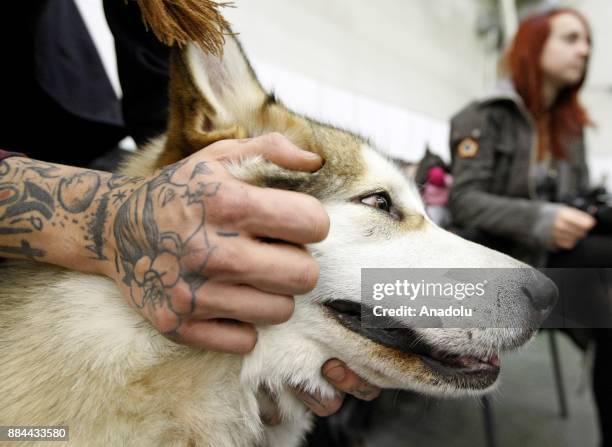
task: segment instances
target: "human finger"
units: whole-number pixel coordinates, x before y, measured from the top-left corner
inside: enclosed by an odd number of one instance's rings
[[[195,319],[230,319],[260,325],[278,324],[287,321],[291,316],[294,310],[294,299],[290,296],[267,293],[249,286],[223,283],[216,281],[209,281],[197,291],[195,308],[189,317]]]
[[[559,235],[555,240],[556,245],[560,248],[566,250],[570,250],[574,247],[576,243],[576,239],[574,237],[570,237],[563,235]]]
[[[319,274],[319,266],[312,256],[303,248],[288,244],[263,242],[256,239],[232,238],[224,241],[223,246],[217,249],[214,256],[210,258],[204,272],[219,281],[241,284],[246,284],[268,293],[292,296],[309,292],[316,286]]]
[[[587,235],[587,231],[579,227],[574,226],[567,224],[560,228],[560,232],[564,237],[576,239],[582,239]]]
[[[303,150],[299,148],[283,135],[279,133],[274,132],[255,137],[241,140],[222,140],[206,148],[206,153],[215,157],[220,157],[231,160],[237,160],[245,157],[259,155],[271,162],[287,169],[299,171],[312,172],[316,171],[321,168],[323,161],[320,155],[313,152]]]
[[[247,219],[243,223],[241,227],[256,236],[277,239],[297,244],[305,244],[319,242],[327,237],[330,226],[329,217],[322,204],[315,198],[302,193],[266,188],[252,187],[253,191],[249,192],[250,200],[249,208],[251,211]]]
[[[586,231],[582,228],[574,224],[568,219],[563,218],[555,223],[555,229],[558,234],[568,238],[581,238],[586,235]]]
[[[246,231],[256,236],[277,239],[297,244],[304,244],[322,241],[327,236],[329,229],[329,218],[322,204],[313,197],[300,193],[269,188],[263,188],[245,184],[237,181],[223,183],[223,188],[213,197],[208,197],[206,203],[208,220],[221,227],[242,230]]]
[[[169,334],[165,334],[170,338],[182,344],[207,350],[239,354],[245,354],[251,351],[254,347],[257,340],[257,333],[254,327],[250,324],[229,320],[191,320],[185,322],[179,327],[175,333]]]
[[[297,397],[309,407],[317,416],[324,417],[329,416],[337,412],[342,405],[344,398],[344,394],[338,394],[330,399],[323,399],[319,393],[308,393],[299,389],[295,389],[294,391]]]
[[[323,375],[337,388],[342,391],[352,395],[360,399],[368,401],[372,400],[379,396],[381,389],[369,383],[350,370],[344,363],[337,359],[330,359],[323,365],[322,370]]]
[[[589,214],[585,212],[575,208],[568,207],[567,211],[564,216],[567,223],[573,227],[578,228],[584,231],[588,231],[594,227],[597,221]]]

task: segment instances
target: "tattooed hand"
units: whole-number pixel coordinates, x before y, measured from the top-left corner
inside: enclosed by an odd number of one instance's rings
[[[225,169],[224,161],[258,154],[285,168],[313,171],[320,167],[321,159],[317,156],[300,150],[283,137],[268,135],[248,140],[227,140],[216,143],[180,162],[163,169],[151,177],[137,181],[120,178],[114,194],[126,197],[114,211],[108,206],[112,232],[105,251],[107,258],[114,257],[115,272],[110,272],[132,304],[163,334],[179,342],[208,349],[242,353],[250,351],[256,342],[255,325],[280,324],[290,318],[294,305],[292,295],[306,293],[315,287],[318,276],[318,265],[303,248],[295,245],[319,241],[326,237],[330,222],[321,204],[313,198],[299,193],[254,187],[233,178]],[[274,238],[288,243],[266,243],[261,238]]]
[[[327,236],[329,220],[321,204],[309,195],[251,186],[231,177],[222,161],[258,154],[281,166],[294,170],[315,171],[321,167],[321,157],[299,149],[277,133],[252,139],[220,141],[193,155],[146,178],[132,178],[16,157],[0,160],[0,256],[36,259],[78,270],[105,274],[115,280],[130,303],[162,333],[178,342],[208,349],[242,353],[252,350],[256,340],[255,324],[267,325],[286,321],[293,312],[293,294],[302,294],[315,287],[318,277],[318,264],[300,245],[321,240]],[[263,238],[284,241],[276,243],[266,243]]]
[[[292,295],[305,293],[315,287],[318,276],[318,264],[300,245],[319,241],[327,236],[329,220],[321,204],[312,197],[295,192],[257,188],[233,178],[226,170],[224,162],[257,154],[289,170],[316,171],[322,164],[317,155],[302,151],[276,133],[251,139],[220,141],[176,164],[167,167],[146,178],[127,177],[17,157],[0,160],[0,256],[35,259],[82,271],[105,274],[115,280],[129,303],[162,333],[178,342],[206,349],[243,353],[250,351],[256,342],[255,324],[265,325],[283,322],[290,318],[294,307]],[[336,360],[330,360],[322,371],[338,389],[365,399],[373,398],[378,392]],[[297,393],[317,414],[329,414],[339,408],[342,397],[324,402],[314,396]]]

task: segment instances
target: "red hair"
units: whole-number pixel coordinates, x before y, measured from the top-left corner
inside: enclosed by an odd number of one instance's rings
[[[566,8],[560,8],[529,17],[522,22],[505,57],[504,66],[508,70],[517,91],[537,124],[540,143],[538,155],[539,160],[543,157],[546,146],[545,141],[549,142],[549,148],[555,158],[560,159],[565,159],[567,155],[566,146],[568,139],[581,134],[584,125],[591,124],[588,114],[578,100],[578,92],[582,86],[586,77],[587,66],[580,81],[574,85],[561,90],[551,108],[547,110],[543,96],[543,74],[540,61],[543,50],[551,31],[550,21],[553,17],[563,14],[571,14],[578,18],[584,25],[590,37],[590,28],[584,16],[574,9]],[[546,127],[546,112],[550,112],[550,125]]]

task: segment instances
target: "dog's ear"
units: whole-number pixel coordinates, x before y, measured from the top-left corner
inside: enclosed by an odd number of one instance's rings
[[[205,52],[194,44],[188,44],[182,49],[173,49],[171,56],[170,85],[170,117],[165,149],[159,164],[170,164],[218,140],[230,138],[243,138],[247,136],[246,127],[254,115],[260,112],[268,100],[267,95],[259,83],[237,40],[229,34],[225,39],[222,58]]]

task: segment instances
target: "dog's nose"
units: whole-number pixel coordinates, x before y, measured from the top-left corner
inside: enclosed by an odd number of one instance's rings
[[[554,282],[541,272],[533,270],[534,278],[521,287],[523,292],[529,300],[535,311],[535,313],[539,318],[542,321],[550,314],[557,302],[559,293],[557,287]]]

